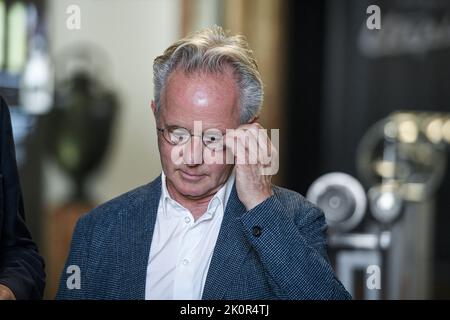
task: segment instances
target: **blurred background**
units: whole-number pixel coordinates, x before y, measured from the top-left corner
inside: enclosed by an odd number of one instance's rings
[[[47,263],[46,299],[53,299],[68,250],[74,225],[79,217],[97,205],[155,178],[161,170],[157,148],[155,123],[151,112],[153,59],[174,41],[195,30],[217,24],[231,31],[245,34],[258,60],[265,85],[265,100],[261,121],[265,128],[280,128],[280,171],[274,179],[276,183],[300,192],[324,210],[328,224],[330,258],[339,278],[356,299],[415,299],[450,298],[450,171],[448,167],[450,135],[450,3],[445,0],[396,0],[386,1],[344,0],[50,0],[0,0],[0,92],[11,109],[17,157],[24,197],[28,225]]]

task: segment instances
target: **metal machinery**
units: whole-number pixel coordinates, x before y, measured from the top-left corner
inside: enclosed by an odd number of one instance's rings
[[[358,179],[344,173],[329,173],[317,179],[308,190],[307,197],[324,211],[329,228],[329,248],[338,276],[355,299],[425,299],[430,297],[430,281],[432,261],[432,235],[434,216],[434,201],[433,196],[441,182],[446,166],[446,149],[450,143],[450,114],[426,112],[395,112],[370,128],[361,140],[356,157]]]

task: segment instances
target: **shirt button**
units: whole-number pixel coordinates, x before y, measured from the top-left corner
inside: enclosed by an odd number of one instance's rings
[[[252,228],[252,232],[253,236],[258,237],[261,235],[262,231],[260,226],[255,226]]]
[[[184,219],[186,224],[187,224],[192,220],[188,217],[184,217],[186,218]]]
[[[187,259],[183,259],[182,264],[185,266],[189,264],[189,260]]]

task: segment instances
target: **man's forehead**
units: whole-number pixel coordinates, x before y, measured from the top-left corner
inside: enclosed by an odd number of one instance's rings
[[[210,129],[216,129],[223,130],[236,128],[240,124],[239,117],[234,117],[230,113],[229,117],[219,116],[212,114],[210,116],[206,115],[198,116],[192,115],[186,116],[182,113],[163,112],[161,115],[162,124],[165,126],[172,126],[185,128],[192,131],[195,126],[201,126],[202,131]]]
[[[195,75],[191,74],[187,74],[181,71],[177,71],[170,78],[167,85],[163,109],[171,115],[178,114],[182,114],[189,119],[196,117],[202,120],[203,116],[214,119],[215,117],[222,118],[234,117],[239,111],[239,94],[235,80],[231,75],[227,74],[218,75],[216,74],[201,74]]]

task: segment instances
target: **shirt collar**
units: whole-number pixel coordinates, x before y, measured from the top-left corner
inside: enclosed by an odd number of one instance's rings
[[[235,170],[234,167],[227,181],[217,192],[208,204],[207,211],[203,214],[212,216],[216,212],[218,207],[222,205],[223,211],[225,213],[225,208],[231,193],[233,185],[235,181]],[[171,197],[167,189],[166,180],[166,176],[163,170],[161,176],[161,196],[163,213],[166,217],[168,216],[167,203],[170,202],[173,206],[181,208],[187,210],[180,204]]]

